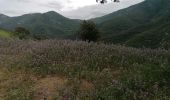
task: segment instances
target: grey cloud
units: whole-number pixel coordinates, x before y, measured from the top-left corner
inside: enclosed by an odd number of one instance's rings
[[[15,0],[18,2],[27,2],[27,3],[32,1],[30,0]]]
[[[40,2],[36,0],[37,1],[33,0],[0,0],[0,13],[7,14],[5,15],[12,16],[17,16],[28,13],[35,13],[42,12],[40,13],[46,12],[52,10],[59,12],[59,9],[63,8],[62,7],[62,5],[61,4],[54,1],[55,2],[49,2],[45,3],[47,2],[44,0],[45,2]]]
[[[123,1],[119,3],[110,3],[102,5],[99,4],[97,5],[88,6],[80,8],[75,10],[64,12],[62,13],[63,15],[73,19],[88,19],[102,16],[113,12],[119,10],[130,6],[137,3],[144,1],[145,0],[123,0],[125,1],[121,0]]]
[[[45,4],[41,4],[41,5],[49,8],[53,8],[59,10],[63,8],[63,5],[62,4],[55,1],[53,2],[49,2]]]
[[[98,4],[99,5],[86,6],[81,8],[75,9],[77,10],[73,10],[72,11],[73,7],[68,5],[74,1],[70,0],[50,0],[39,0],[41,1],[35,0],[0,0],[0,13],[1,13],[12,16],[16,16],[28,13],[35,13],[39,12],[41,13],[45,12],[50,11],[52,10],[60,13],[67,17],[75,19],[87,19],[102,16],[115,11],[129,6],[136,3],[143,1],[144,0],[121,0],[121,2],[117,4],[118,3],[108,3],[104,5]],[[67,5],[69,6],[67,8],[71,10],[69,11],[61,11],[62,8]],[[63,4],[66,3],[66,5]],[[94,1],[95,3],[95,0]]]

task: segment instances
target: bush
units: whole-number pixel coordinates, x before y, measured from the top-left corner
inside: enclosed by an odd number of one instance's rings
[[[14,36],[15,36],[19,38],[20,39],[27,39],[30,35],[30,34],[29,30],[26,29],[22,27],[17,27],[16,29],[15,27]]]

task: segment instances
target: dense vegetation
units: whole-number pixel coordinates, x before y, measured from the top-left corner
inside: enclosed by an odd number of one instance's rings
[[[26,29],[22,27],[18,27],[16,28],[15,29],[15,30],[13,34],[13,36],[18,37],[20,39],[26,39],[30,37],[30,33],[29,30]]]
[[[53,100],[69,100],[70,98],[73,100],[77,99],[84,100],[166,100],[170,99],[170,51],[162,49],[138,49],[127,47],[115,45],[110,45],[99,43],[89,43],[81,41],[59,40],[46,40],[42,41],[22,40],[0,40],[0,45],[0,98],[10,100],[37,100],[44,99]]]

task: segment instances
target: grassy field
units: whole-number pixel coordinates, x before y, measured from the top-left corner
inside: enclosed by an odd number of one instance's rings
[[[0,29],[0,38],[10,38],[11,37],[11,33],[7,31],[3,30]]]
[[[138,49],[122,46],[109,44],[95,43],[89,43],[81,41],[59,40],[45,40],[41,41],[23,40],[0,40],[0,98],[3,100],[170,100],[170,51],[161,49]]]

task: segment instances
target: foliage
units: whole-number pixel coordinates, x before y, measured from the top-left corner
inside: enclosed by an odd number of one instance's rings
[[[20,39],[27,39],[30,35],[30,34],[29,30],[26,29],[22,27],[16,27],[13,35],[16,37],[18,37]]]
[[[78,34],[78,38],[81,40],[87,41],[91,42],[89,41],[97,41],[99,38],[99,31],[96,26],[95,23],[94,23],[91,21],[83,21],[81,24],[80,28],[77,34]]]
[[[53,40],[33,41],[13,40],[11,41],[1,40],[0,49],[0,64],[12,71],[22,70],[27,73],[32,75],[36,75],[39,77],[54,77],[56,76],[68,79],[67,82],[63,87],[56,91],[56,95],[59,93],[55,98],[60,99],[68,98],[85,100],[90,99],[119,100],[150,100],[161,99],[166,100],[170,98],[169,92],[170,86],[169,72],[170,66],[170,51],[162,49],[137,49],[123,46],[113,45],[112,44],[108,45],[107,44],[78,41],[62,40]],[[25,96],[26,93],[29,96],[27,91],[21,89],[28,89],[24,86],[16,90],[17,95],[21,98]],[[7,87],[10,89],[13,95],[13,88]],[[24,80],[23,84],[27,84],[28,82]],[[86,84],[85,88],[83,84]],[[31,94],[35,92],[31,92]]]

